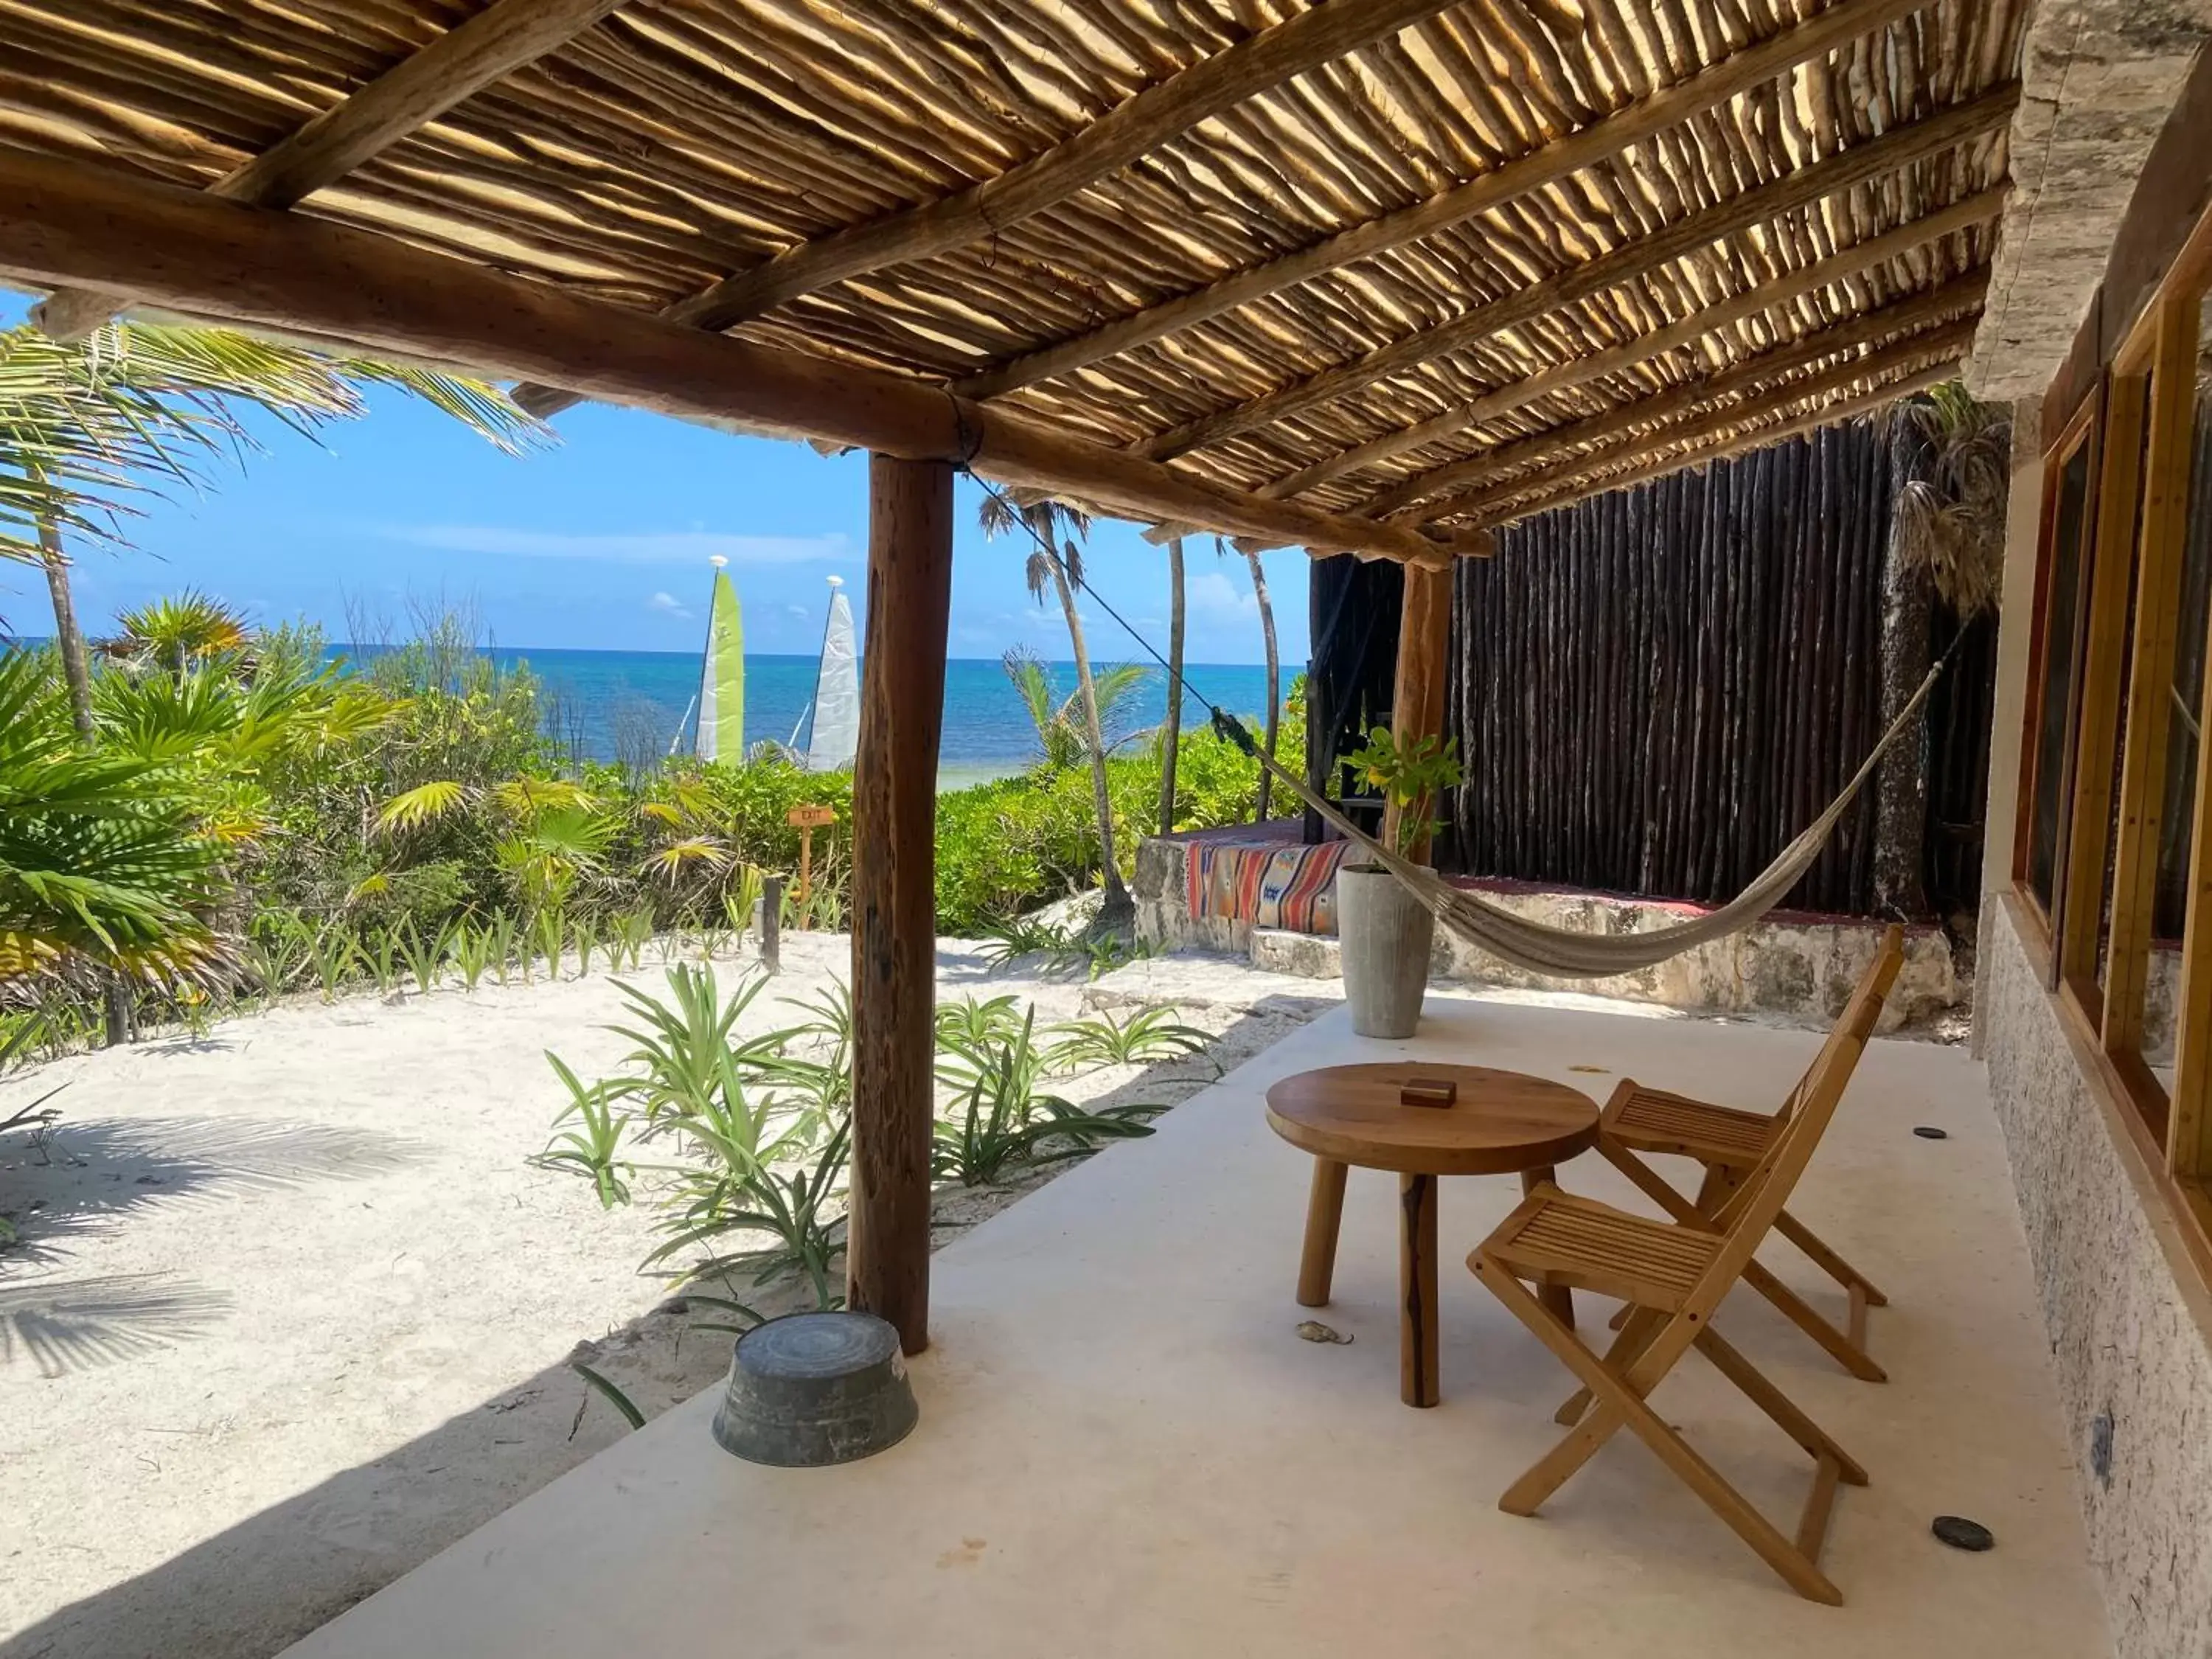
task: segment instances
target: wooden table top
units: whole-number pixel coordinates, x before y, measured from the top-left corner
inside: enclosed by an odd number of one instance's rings
[[[1483,1067],[1401,1061],[1330,1067],[1294,1074],[1273,1085],[1267,1096],[1270,1124],[1285,1139],[1317,1156],[1364,1167],[1439,1176],[1510,1173],[1560,1163],[1595,1145],[1600,1108],[1572,1087],[1535,1076]],[[1449,1107],[1407,1105],[1399,1097],[1404,1085],[1422,1080],[1448,1080],[1456,1085],[1456,1097]]]

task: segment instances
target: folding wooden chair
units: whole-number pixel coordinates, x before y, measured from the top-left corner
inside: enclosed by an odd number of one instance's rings
[[[1811,1077],[1809,1070],[1772,1115],[1734,1109],[1622,1080],[1601,1115],[1600,1153],[1676,1219],[1688,1223],[1711,1217],[1763,1158],[1795,1110]],[[1887,1381],[1886,1372],[1867,1352],[1867,1310],[1888,1301],[1880,1289],[1785,1209],[1778,1217],[1774,1228],[1845,1289],[1849,1301],[1846,1329],[1839,1329],[1754,1260],[1745,1271],[1745,1280],[1854,1376],[1869,1382]],[[1903,930],[1890,927],[1838,1024],[1879,1012],[1902,962]],[[1704,1180],[1695,1200],[1688,1200],[1642,1159],[1655,1154],[1695,1158],[1704,1168]]]
[[[1856,996],[1844,1022],[1829,1036],[1799,1093],[1796,1109],[1756,1164],[1711,1215],[1666,1222],[1633,1214],[1546,1184],[1536,1190],[1468,1258],[1472,1271],[1582,1381],[1595,1405],[1553,1449],[1504,1492],[1499,1506],[1509,1513],[1528,1516],[1626,1425],[1802,1596],[1835,1605],[1843,1598],[1817,1565],[1839,1484],[1865,1485],[1866,1472],[1711,1326],[1712,1313],[1753,1262],[1753,1253],[1775,1223],[1832,1117],[1880,1009],[1880,994]],[[1815,1460],[1815,1479],[1794,1538],[1784,1536],[1649,1406],[1647,1397],[1693,1346]],[[1540,1290],[1577,1288],[1624,1299],[1629,1316],[1601,1358],[1539,1298]],[[1874,977],[1885,994],[1895,966]]]

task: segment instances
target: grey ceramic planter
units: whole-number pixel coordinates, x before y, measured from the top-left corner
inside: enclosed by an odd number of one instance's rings
[[[1376,866],[1346,866],[1337,872],[1336,908],[1343,977],[1354,1032],[1368,1037],[1403,1038],[1412,1036],[1419,1022],[1429,971],[1434,917],[1390,872]]]

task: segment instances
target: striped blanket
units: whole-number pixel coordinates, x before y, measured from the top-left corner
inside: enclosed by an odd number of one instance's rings
[[[1251,922],[1259,927],[1329,935],[1336,933],[1334,877],[1350,843],[1340,840],[1310,846],[1273,838],[1248,841],[1205,840],[1192,843],[1187,863],[1188,908],[1192,917],[1211,915]]]

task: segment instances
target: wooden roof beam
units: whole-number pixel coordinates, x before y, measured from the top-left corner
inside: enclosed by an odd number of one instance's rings
[[[725,331],[811,292],[886,267],[921,260],[981,240],[1019,220],[1051,208],[1204,121],[1287,81],[1447,9],[1459,0],[1320,0],[1312,9],[1260,32],[1139,92],[1063,142],[994,176],[951,195],[805,242],[664,311],[665,317],[702,329]],[[516,392],[517,401],[543,416],[577,401],[553,388],[525,386]]]
[[[1469,495],[1526,468],[1568,457],[1584,446],[1605,441],[1810,367],[1838,353],[1884,343],[1894,337],[1919,337],[1930,325],[1963,316],[1963,326],[1971,331],[1987,292],[1989,273],[1984,270],[1754,356],[1715,373],[1703,374],[1656,396],[1636,399],[1585,419],[1545,430],[1420,475],[1376,496],[1358,508],[1359,514],[1416,524],[1465,512]]]
[[[1273,499],[1289,499],[1328,481],[1429,444],[1457,436],[1472,425],[1518,411],[1536,401],[1695,344],[1706,336],[1769,312],[1954,234],[1996,219],[2003,210],[2008,191],[1996,186],[1907,222],[1771,282],[1759,283],[1665,326],[1607,349],[1572,359],[1403,428],[1399,428],[1262,487],[1257,493]]]
[[[1412,207],[1377,217],[1302,249],[955,382],[962,394],[985,398],[1073,372],[1362,259],[1442,231],[1589,167],[1930,3],[1930,0],[1839,0],[1815,16],[1650,97]]]
[[[1955,376],[1962,349],[1952,356],[1844,401],[1817,407],[1777,425],[1731,434],[1727,428],[1741,425],[1746,412],[1737,410],[1732,422],[1715,423],[1720,428],[1700,440],[1680,434],[1667,441],[1666,451],[1626,471],[1601,477],[1581,475],[1566,479],[1554,493],[1490,514],[1472,530],[1492,532],[1523,519],[1577,503],[1589,497],[1638,485],[1685,469],[1726,459],[1811,431],[1878,411],[1905,396]]]
[[[333,183],[495,81],[565,44],[616,10],[623,0],[496,0],[389,69],[266,151],[207,188],[213,197],[267,208],[285,209]],[[64,290],[51,295],[31,312],[32,320],[57,340],[80,337],[112,317],[135,296],[125,288],[114,291]]]
[[[1410,530],[1261,500],[953,395],[939,386],[698,331],[336,222],[240,204],[94,163],[0,146],[0,272],[32,285],[131,293],[167,308],[475,367],[490,375],[563,386],[582,396],[915,459],[948,459],[1010,484],[1036,486],[1143,519],[1176,517],[1214,530],[1427,563],[1449,559],[1450,548]]]
[[[1571,442],[1561,442],[1520,457],[1522,467],[1551,459],[1562,463],[1569,477],[1699,441],[1778,408],[1796,407],[1812,400],[1850,394],[1863,385],[1927,366],[1932,358],[1946,364],[1959,362],[1971,347],[1977,319],[1972,315],[1888,342],[1875,350],[1791,384],[1773,384],[1777,376],[1802,368],[1806,360],[1800,353],[1774,353],[1740,366],[1724,378],[1626,406],[1642,416],[1649,431],[1616,429],[1596,441],[1604,447],[1593,453],[1573,454]],[[1558,477],[1525,475],[1492,482],[1420,509],[1424,517],[1450,517],[1480,523],[1502,505],[1555,486]],[[1770,361],[1796,356],[1796,362]],[[1726,407],[1711,407],[1727,398]]]
[[[1875,178],[1887,175],[2008,125],[2019,99],[2016,82],[1838,153],[1808,167],[1753,189],[1443,325],[1420,331],[1297,383],[1157,435],[1135,447],[1151,459],[1168,459],[1297,416],[1437,357],[1472,347],[1548,313],[1644,276],[1692,252]],[[1437,424],[1433,422],[1384,438],[1311,468],[1277,487],[1291,494],[1376,459],[1430,440],[1409,435]]]
[[[1288,499],[1328,478],[1412,447],[1455,436],[1471,425],[1514,414],[1543,398],[1695,344],[1716,330],[1735,325],[1998,215],[2006,192],[1999,187],[1978,194],[1841,252],[1784,278],[1747,291],[1650,334],[1552,368],[1270,484],[1256,492],[1268,499]],[[1398,514],[1392,509],[1463,481],[1498,463],[1488,453],[1438,468],[1379,494],[1354,510],[1358,515],[1419,523],[1438,515],[1429,513]],[[1954,281],[1924,297],[1929,307],[1948,309],[1978,305],[1987,291],[1986,270]],[[1147,540],[1163,541],[1180,530],[1173,522],[1146,532]],[[1918,302],[1909,301],[1869,315],[1883,318]],[[1592,425],[1614,418],[1611,412],[1593,418]],[[1830,332],[1843,333],[1855,325],[1844,323]],[[1528,442],[1549,441],[1552,434],[1542,434]]]

